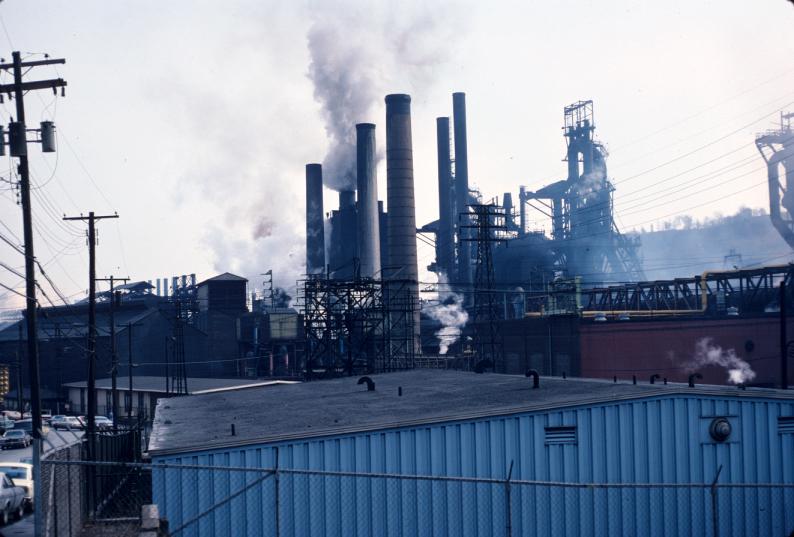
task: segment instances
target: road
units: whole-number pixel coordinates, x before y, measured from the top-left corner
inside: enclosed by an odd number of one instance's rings
[[[54,431],[50,430],[45,434],[44,449],[44,454],[63,445],[70,444],[81,439],[83,435],[83,431]],[[32,514],[28,514],[21,520],[17,522],[0,529],[0,536],[5,537],[31,537],[34,535],[33,520]],[[0,462],[19,462],[20,460],[32,458],[32,447],[18,449],[0,450]]]
[[[80,431],[57,431],[57,433],[51,430],[45,434],[44,447],[44,453],[63,446],[63,445],[72,443],[82,438],[84,432]],[[0,450],[0,462],[18,462],[23,459],[28,458],[32,458],[32,447],[17,449]]]

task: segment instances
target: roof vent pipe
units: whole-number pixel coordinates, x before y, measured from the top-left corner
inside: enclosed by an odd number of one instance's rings
[[[688,376],[688,384],[690,388],[694,388],[695,386],[695,379],[697,379],[702,380],[703,376],[699,373],[695,373]]]
[[[528,377],[532,376],[533,378],[533,389],[535,389],[539,388],[539,374],[537,370],[533,369],[530,369],[526,371],[525,376]]]
[[[655,381],[662,377],[658,374],[655,374],[651,375],[649,380],[650,384],[655,384]]]
[[[367,385],[367,391],[375,391],[375,384],[373,380],[369,377],[368,376],[364,376],[359,379],[357,383],[359,385],[366,383]]]
[[[633,384],[636,385],[637,383],[637,379],[636,375],[634,375],[632,376]]]

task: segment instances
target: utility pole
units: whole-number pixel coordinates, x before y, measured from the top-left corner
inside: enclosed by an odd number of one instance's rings
[[[87,382],[88,404],[86,432],[88,439],[88,452],[89,460],[94,460],[95,456],[94,444],[95,440],[96,394],[95,384],[96,378],[96,338],[97,334],[96,319],[96,236],[95,224],[97,220],[113,218],[118,218],[118,214],[98,216],[92,211],[87,216],[63,217],[63,220],[75,220],[88,221],[89,272],[89,280],[88,339],[87,343],[88,359],[88,378]]]
[[[30,386],[32,425],[32,436],[40,440],[41,420],[38,346],[37,337],[35,266],[35,258],[33,245],[32,212],[30,194],[29,163],[28,165],[24,99],[25,93],[31,90],[64,88],[67,84],[64,80],[58,79],[30,82],[23,82],[22,68],[65,63],[65,59],[47,59],[39,61],[22,62],[20,52],[16,51],[12,53],[12,64],[0,63],[0,69],[13,71],[14,80],[12,84],[0,85],[0,93],[14,94],[16,102],[16,122],[12,122],[9,129],[9,140],[11,147],[11,155],[19,158],[20,191],[23,216],[23,226],[25,257],[26,295],[26,317],[28,348],[28,358],[30,373]]]
[[[17,397],[18,409],[20,413],[20,418],[23,418],[24,409],[24,405],[22,363],[22,354],[21,343],[23,338],[22,335],[22,322],[19,325],[19,341],[16,352],[17,374]]]
[[[128,339],[128,395],[129,401],[126,409],[128,421],[131,423],[132,419],[133,397],[133,360],[132,341],[133,343],[132,331],[133,327],[140,326],[140,323],[135,323],[129,322],[126,324]]]
[[[16,122],[12,122],[9,129],[9,144],[11,148],[11,155],[19,158],[20,194],[23,216],[23,231],[25,258],[26,300],[26,317],[32,426],[34,479],[37,483],[41,483],[40,455],[42,422],[41,417],[39,362],[37,338],[35,264],[29,170],[27,148],[24,100],[25,93],[33,90],[50,89],[57,93],[57,87],[65,88],[66,82],[62,79],[57,79],[23,82],[23,68],[27,68],[26,75],[32,67],[65,63],[65,59],[47,59],[35,61],[23,62],[19,51],[13,51],[12,56],[12,63],[1,63],[0,69],[13,72],[14,83],[0,85],[0,93],[13,94],[16,101]],[[44,144],[44,124],[42,124],[42,135],[40,139],[44,151],[54,151],[52,123],[48,123],[48,146]],[[41,529],[41,510],[37,509],[34,521],[36,531]],[[41,505],[40,487],[35,487],[34,504]]]
[[[118,400],[117,383],[118,357],[117,350],[115,328],[115,308],[121,297],[120,293],[116,292],[114,286],[116,281],[122,281],[125,283],[130,280],[128,277],[122,278],[117,278],[111,275],[110,277],[97,279],[97,281],[108,281],[110,284],[110,298],[109,302],[110,324],[111,353],[112,403],[113,423],[114,431],[117,430],[118,411],[117,398]]]
[[[786,319],[787,315],[786,310],[786,285],[784,280],[780,284],[779,304],[780,320],[780,350],[781,354],[780,361],[781,389],[788,389],[788,351],[787,328]]]

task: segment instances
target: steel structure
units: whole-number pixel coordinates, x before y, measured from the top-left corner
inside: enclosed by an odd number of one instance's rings
[[[645,282],[602,288],[593,288],[582,291],[581,302],[584,311],[689,312],[701,312],[705,313],[726,312],[732,307],[738,308],[738,312],[762,312],[778,303],[778,287],[783,281],[790,290],[794,276],[794,264],[753,269],[705,273],[700,276],[664,281]]]
[[[195,323],[199,310],[196,285],[188,285],[187,279],[183,277],[181,286],[174,285],[173,294],[169,299],[167,306],[167,316],[170,320],[172,325],[171,348],[171,356],[166,374],[168,378],[167,386],[169,394],[178,395],[188,395],[184,327]]]
[[[641,263],[637,254],[638,242],[620,233],[614,219],[613,200],[614,187],[608,178],[606,164],[607,150],[594,136],[595,128],[593,102],[589,100],[576,102],[564,108],[564,132],[567,148],[565,159],[568,165],[568,178],[547,186],[536,192],[521,191],[519,201],[522,226],[526,224],[526,208],[527,204],[551,218],[556,268],[566,273],[569,277],[582,276],[584,281],[598,282],[613,276],[622,281],[644,279]],[[531,205],[532,200],[540,203],[540,208]],[[526,230],[522,227],[518,233],[523,236]]]
[[[476,242],[475,276],[473,298],[473,324],[475,328],[475,343],[479,360],[490,360],[494,370],[503,368],[502,345],[498,327],[500,316],[495,293],[494,282],[493,252],[492,245],[506,240],[507,227],[505,223],[505,212],[502,207],[494,204],[469,204],[470,212],[464,213],[471,217],[472,224],[461,226],[462,229],[477,230],[467,238],[465,232],[461,233],[461,242]]]
[[[791,121],[794,117],[794,113],[781,113],[779,128],[758,135],[755,140],[756,146],[767,164],[770,211],[770,217],[775,228],[792,248],[794,248],[794,134]],[[783,166],[785,181],[781,179],[779,171]]]
[[[382,280],[370,278],[358,278],[350,280],[338,280],[321,276],[312,276],[298,283],[299,301],[303,315],[306,341],[304,375],[308,380],[317,376],[334,376],[389,371],[413,368],[415,353],[413,322],[417,307],[411,300],[412,295],[405,290],[415,283],[411,280]]]

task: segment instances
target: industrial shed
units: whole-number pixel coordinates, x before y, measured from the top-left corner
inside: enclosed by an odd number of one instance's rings
[[[153,463],[153,499],[179,535],[479,535],[716,535],[769,535],[788,535],[794,528],[794,393],[779,390],[656,384],[543,377],[535,389],[531,377],[432,370],[418,370],[372,376],[374,391],[350,378],[159,401],[149,450]]]

